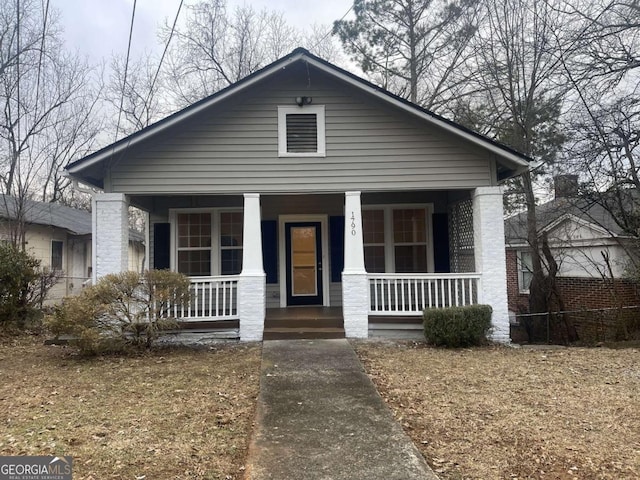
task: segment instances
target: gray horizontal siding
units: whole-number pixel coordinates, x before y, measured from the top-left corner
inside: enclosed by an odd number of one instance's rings
[[[160,139],[151,139],[125,152],[112,169],[107,189],[132,194],[152,194],[209,193],[236,194],[252,191],[260,193],[282,193],[335,192],[348,190],[377,191],[447,189],[471,188],[492,183],[489,154],[384,103],[365,96],[353,88],[340,84],[316,71],[310,72],[312,88],[308,88],[309,79],[305,70],[298,78],[284,80],[278,77],[236,100],[234,104],[220,102],[213,111],[205,112],[162,134]],[[297,92],[313,97],[313,105],[324,105],[326,118],[326,157],[278,157],[277,127],[277,106],[292,105]]]

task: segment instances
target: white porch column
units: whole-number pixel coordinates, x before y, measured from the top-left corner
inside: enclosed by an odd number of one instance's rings
[[[493,310],[491,339],[498,342],[510,343],[507,292],[506,265],[503,212],[503,199],[501,187],[477,187],[473,193],[473,210],[474,250],[476,271],[481,273],[480,302],[491,306]]]
[[[344,253],[344,269],[342,273],[342,290],[344,325],[346,337],[368,338],[369,288],[364,262],[361,204],[360,192],[345,192],[345,230]]]
[[[100,278],[108,274],[128,271],[128,246],[129,240],[128,201],[125,195],[120,193],[103,193],[94,195],[92,203],[92,279],[94,283]]]
[[[238,285],[238,307],[240,319],[240,341],[261,341],[263,337],[264,324],[266,305],[266,275],[263,268],[261,222],[260,199],[259,194],[244,194],[243,235],[243,264]]]

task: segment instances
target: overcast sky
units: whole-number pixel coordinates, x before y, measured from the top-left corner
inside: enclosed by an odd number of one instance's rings
[[[51,0],[51,4],[61,12],[61,23],[65,30],[65,38],[69,48],[79,50],[81,54],[88,55],[93,63],[103,58],[110,58],[112,53],[126,54],[133,0]],[[257,10],[266,9],[284,12],[287,22],[301,29],[305,29],[315,23],[324,24],[329,28],[333,21],[342,17],[349,9],[354,0],[227,0],[228,9],[245,4],[251,5]],[[156,35],[157,28],[166,18],[172,23],[181,0],[137,0],[132,43],[132,52],[141,53],[145,51],[161,51]],[[185,10],[184,5],[180,15],[183,17]],[[194,2],[194,0],[185,0],[185,4]]]

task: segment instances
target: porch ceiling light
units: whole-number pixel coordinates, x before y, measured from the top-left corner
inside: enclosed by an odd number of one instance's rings
[[[308,105],[312,103],[312,97],[300,96],[299,96],[295,98],[295,100],[296,104],[301,107],[304,105]]]

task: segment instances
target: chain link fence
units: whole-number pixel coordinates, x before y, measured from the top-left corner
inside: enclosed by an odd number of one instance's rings
[[[516,343],[533,343],[566,344],[571,343],[594,344],[605,342],[640,340],[640,306],[626,306],[617,308],[593,309],[537,313],[533,314],[517,314],[511,317],[511,338]]]

